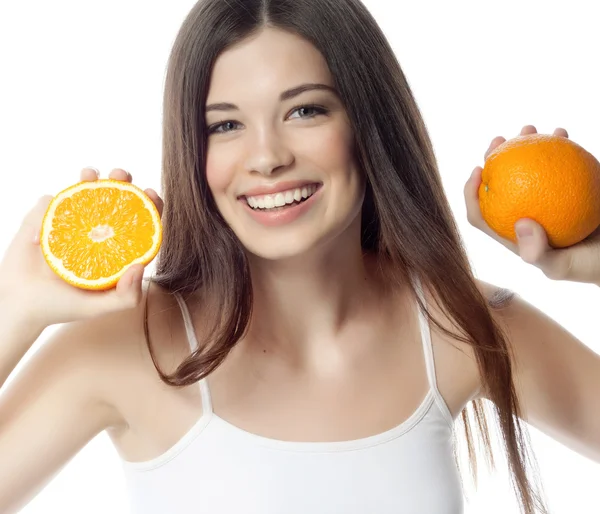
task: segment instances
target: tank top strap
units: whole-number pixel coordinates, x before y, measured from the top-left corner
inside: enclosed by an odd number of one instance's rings
[[[200,388],[201,392],[201,397],[202,403],[203,415],[212,414],[213,412],[212,400],[209,386],[207,376],[199,381]]]
[[[434,396],[435,400],[449,424],[452,428],[454,421],[446,403],[439,390],[436,376],[434,355],[429,322],[428,318],[421,308],[418,308],[419,321],[427,375],[429,385]],[[416,291],[423,304],[427,307],[427,304],[420,279],[415,275],[413,279]]]
[[[178,303],[179,304],[184,322],[187,337],[189,346],[192,353],[196,351],[198,347],[198,342],[195,333],[190,313],[185,301],[179,292],[174,292],[173,294]]]
[[[189,346],[192,353],[193,353],[198,349],[199,345],[197,340],[190,313],[186,303],[180,293],[174,292],[173,294],[178,303],[181,310]],[[200,386],[203,413],[213,413],[211,394],[207,378],[207,376],[199,381],[199,388]]]

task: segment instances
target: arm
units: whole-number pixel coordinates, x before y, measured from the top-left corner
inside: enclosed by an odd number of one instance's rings
[[[17,511],[31,500],[72,457],[100,432],[106,428],[124,429],[128,426],[114,404],[119,398],[118,384],[109,377],[116,363],[122,362],[117,350],[133,336],[124,330],[140,320],[143,265],[131,265],[114,288],[108,291],[87,291],[72,287],[51,271],[39,247],[40,228],[52,197],[44,195],[25,217],[0,263],[0,387],[42,331],[36,328],[65,323],[32,357],[17,376],[0,391],[0,513],[5,514]],[[132,182],[131,174],[115,168],[108,178]],[[98,180],[96,172],[86,168],[81,173],[80,181]],[[162,201],[152,189],[146,191],[162,214]]]
[[[0,512],[5,514],[17,512],[39,493],[67,462],[101,431],[111,426],[120,426],[123,422],[115,408],[107,401],[106,380],[102,380],[107,370],[101,349],[104,341],[102,323],[95,320],[64,325],[31,357],[20,372],[5,388],[0,395]],[[12,327],[12,333],[17,334],[23,330]]]
[[[42,333],[43,329],[25,320],[21,320],[20,312],[12,312],[9,305],[5,305],[3,301],[0,305],[0,326],[2,329],[0,348],[0,390],[14,369],[28,350],[34,343]]]
[[[515,386],[523,412],[523,419],[546,434],[573,450],[595,461],[600,463],[600,357],[551,318],[518,296],[514,296],[513,302],[501,310],[492,311],[495,318],[504,329],[514,353],[513,367]],[[490,284],[478,281],[483,293],[488,297],[498,288]],[[483,390],[480,396],[489,399]]]

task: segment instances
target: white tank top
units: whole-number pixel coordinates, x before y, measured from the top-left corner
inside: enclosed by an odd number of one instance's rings
[[[132,514],[366,514],[459,514],[463,512],[463,491],[453,452],[453,418],[437,387],[428,318],[419,310],[419,317],[429,388],[421,404],[411,416],[399,425],[382,433],[360,439],[336,442],[292,442],[273,439],[253,434],[231,424],[213,412],[207,379],[198,382],[202,397],[203,413],[194,426],[170,449],[152,460],[141,462],[122,461]],[[181,308],[191,349],[195,350],[197,343],[188,309],[181,296],[175,295]],[[417,292],[424,300],[420,283],[416,281]]]

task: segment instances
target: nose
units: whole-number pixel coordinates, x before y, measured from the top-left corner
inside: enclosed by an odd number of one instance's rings
[[[281,168],[289,167],[294,161],[293,153],[286,142],[282,139],[275,129],[263,129],[256,137],[248,139],[248,148],[246,162],[246,168],[249,173],[256,172],[265,175],[270,175],[276,172]]]

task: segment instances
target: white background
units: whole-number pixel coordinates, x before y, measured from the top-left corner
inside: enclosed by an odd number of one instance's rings
[[[540,132],[549,133],[559,126],[567,129],[572,139],[600,158],[600,141],[597,123],[600,118],[598,55],[600,40],[592,1],[551,2],[545,1],[461,2],[364,0],[390,40],[414,92],[432,137],[445,187],[478,278],[512,289],[554,318],[600,354],[599,332],[600,290],[592,285],[554,282],[467,223],[461,189],[475,165],[483,165],[483,155],[494,136],[515,137],[525,124],[534,124]],[[135,0],[79,0],[29,1],[5,0],[0,3],[0,169],[3,193],[0,203],[0,254],[4,251],[25,212],[42,194],[54,194],[77,180],[82,166],[96,166],[105,177],[114,166],[129,170],[139,186],[160,189],[161,121],[162,88],[167,58],[177,30],[194,1],[158,2]],[[52,513],[127,513],[125,490],[118,457],[104,433],[94,440],[22,511],[27,514]],[[569,450],[532,428],[531,431],[552,513],[600,512],[600,466]],[[471,492],[466,513],[517,513],[517,507],[501,460],[500,470],[493,476],[483,475],[478,492]],[[43,335],[21,364],[45,341]]]

